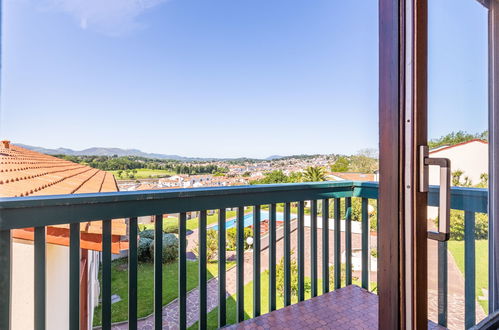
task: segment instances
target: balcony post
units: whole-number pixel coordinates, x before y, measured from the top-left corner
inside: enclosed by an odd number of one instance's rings
[[[11,307],[12,299],[11,301],[12,275],[12,236],[10,230],[2,230],[0,233],[0,290],[0,329],[10,329],[11,323],[10,317],[11,315]]]

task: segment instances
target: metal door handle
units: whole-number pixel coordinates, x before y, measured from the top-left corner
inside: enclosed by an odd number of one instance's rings
[[[450,189],[451,167],[451,161],[447,158],[429,158],[428,146],[420,146],[420,192],[428,192],[429,184],[429,166],[434,165],[440,167],[440,178],[439,201],[438,232],[432,231],[428,231],[428,238],[440,241],[447,241],[450,237]]]

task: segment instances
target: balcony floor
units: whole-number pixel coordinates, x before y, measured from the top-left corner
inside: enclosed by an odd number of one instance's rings
[[[351,285],[322,295],[252,319],[227,327],[231,329],[346,329],[373,329],[377,328],[378,318],[378,296],[366,290],[354,285]],[[428,329],[444,329],[430,321]]]

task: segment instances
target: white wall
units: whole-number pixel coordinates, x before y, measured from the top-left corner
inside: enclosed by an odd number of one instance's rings
[[[47,329],[69,329],[69,247],[63,246],[48,244],[47,249]]]
[[[88,254],[88,321],[89,329],[91,329],[93,321],[95,307],[98,305],[99,301],[100,285],[98,279],[98,274],[99,270],[100,260],[101,253],[97,251],[90,251],[89,249]]]
[[[34,250],[32,242],[14,240],[12,247],[12,329],[15,330],[33,329],[34,327],[34,268]]]
[[[34,247],[31,241],[15,240],[13,244],[12,293],[12,329],[17,330],[34,329]],[[67,329],[69,325],[69,250],[67,247],[47,244],[46,257],[46,265],[47,269],[46,278],[46,311],[47,329]]]
[[[470,178],[473,184],[478,184],[480,181],[480,175],[483,173],[488,173],[488,144],[478,141],[474,141],[472,142],[442,150],[438,150],[430,153],[430,157],[435,158],[448,158],[451,162],[451,171],[453,172],[459,170],[463,171],[462,180],[466,175]],[[429,181],[431,185],[439,185],[439,168],[436,166],[430,166]]]
[[[478,141],[474,141],[446,149],[438,150],[430,153],[430,157],[435,158],[448,158],[451,162],[451,172],[458,170],[460,170],[464,172],[460,179],[463,181],[465,176],[469,177],[473,184],[478,184],[480,181],[480,175],[483,173],[488,173],[488,144]],[[440,170],[438,166],[429,166],[429,185],[440,185]],[[438,207],[428,207],[428,219],[435,219],[438,215]]]
[[[12,271],[12,330],[18,330],[34,329],[34,247],[31,241],[14,240],[13,246]],[[46,257],[46,265],[47,269],[46,278],[46,309],[47,329],[69,329],[69,247],[47,244]],[[89,251],[89,280],[88,284],[89,304],[89,325],[92,325],[94,308],[98,304],[99,290],[98,276],[100,257],[100,253],[95,251]]]

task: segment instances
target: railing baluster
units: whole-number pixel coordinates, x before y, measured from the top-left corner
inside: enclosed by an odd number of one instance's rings
[[[206,329],[207,325],[207,261],[206,246],[207,242],[206,238],[207,232],[206,225],[207,227],[207,214],[206,210],[204,210],[199,212],[199,227],[198,231],[199,237],[198,236],[199,252],[199,262],[198,266],[199,276],[199,325],[200,329]]]
[[[444,327],[447,327],[447,323],[448,289],[448,273],[447,262],[448,258],[447,253],[447,242],[438,242],[438,324]]]
[[[70,315],[70,321],[69,328],[75,330],[80,328],[80,295],[79,297],[80,282],[80,223],[72,223],[70,226],[70,249],[69,253],[70,261],[70,265],[69,278],[70,282],[69,286],[70,291],[69,293],[70,297],[69,301]]]
[[[35,301],[34,312],[35,330],[42,330],[46,328],[46,318],[45,314],[46,310],[46,306],[45,302],[46,296],[46,231],[45,227],[35,227],[34,257],[34,274],[35,278],[34,285],[34,299]]]
[[[111,329],[111,261],[111,240],[112,224],[111,220],[103,220],[102,223],[103,232],[102,245],[102,260],[103,265],[102,276],[102,329]]]
[[[288,307],[291,303],[291,264],[290,243],[291,207],[290,203],[285,203],[284,208],[284,305]]]
[[[226,209],[219,209],[218,212],[218,255],[218,300],[219,304],[218,315],[218,325],[220,328],[226,325]]]
[[[476,324],[475,313],[475,241],[475,213],[470,211],[465,211],[464,218],[465,234],[464,232],[465,258],[465,329],[469,328]]]
[[[276,308],[276,205],[271,203],[269,211],[269,237],[268,235],[269,243],[269,311],[274,311]]]
[[[334,202],[334,261],[334,288],[337,289],[341,288],[341,222],[340,217],[341,219],[340,199],[335,197]]]
[[[345,244],[346,266],[346,284],[347,286],[352,284],[352,226],[351,220],[352,204],[352,200],[349,196],[345,200],[346,211],[345,220]]]
[[[261,252],[260,254],[261,246],[260,229],[261,214],[261,210],[260,205],[253,206],[253,226],[254,230],[253,257],[253,317],[258,317],[261,313],[261,287],[260,283],[261,263]]]
[[[362,266],[361,264],[362,272],[362,287],[367,290],[369,290],[369,286],[370,264],[370,247],[369,243],[370,235],[369,219],[368,208],[368,198],[362,198],[361,214],[362,222]]]
[[[179,328],[182,329],[186,329],[187,327],[187,271],[186,248],[187,248],[186,229],[186,224],[187,218],[185,212],[179,213],[179,230],[178,234],[179,238],[179,259],[178,276],[178,280],[179,312],[178,310]]]
[[[237,230],[236,228],[237,240],[236,248],[237,260],[236,288],[237,300],[237,313],[236,318],[238,323],[244,320],[244,207],[239,207],[237,211],[237,217],[236,222]]]
[[[11,318],[10,314],[11,306],[11,297],[12,265],[12,239],[10,230],[0,230],[0,265],[3,265],[0,268],[0,292],[3,292],[0,295],[0,329],[10,329],[11,323]]]
[[[311,296],[316,298],[317,294],[317,200],[311,200],[311,212],[310,220],[311,218],[310,229],[310,246],[311,252],[310,250],[311,263],[310,261],[311,269]]]
[[[154,250],[154,326],[157,330],[162,328],[162,292],[163,288],[162,284],[162,251],[163,241],[162,243],[163,235],[163,215],[155,215],[155,227]]]
[[[128,326],[129,330],[137,330],[137,293],[138,295],[137,286],[138,283],[137,278],[137,266],[138,262],[137,245],[137,241],[138,231],[137,224],[138,222],[136,216],[129,219],[128,229],[129,231],[129,244],[128,269],[129,267],[128,280]]]
[[[322,202],[322,267],[322,275],[323,293],[329,292],[329,199],[323,199]]]
[[[298,256],[297,260],[298,268],[298,300],[303,302],[304,298],[304,269],[305,265],[304,258],[304,216],[305,204],[303,200],[298,203],[298,229],[297,234]]]

